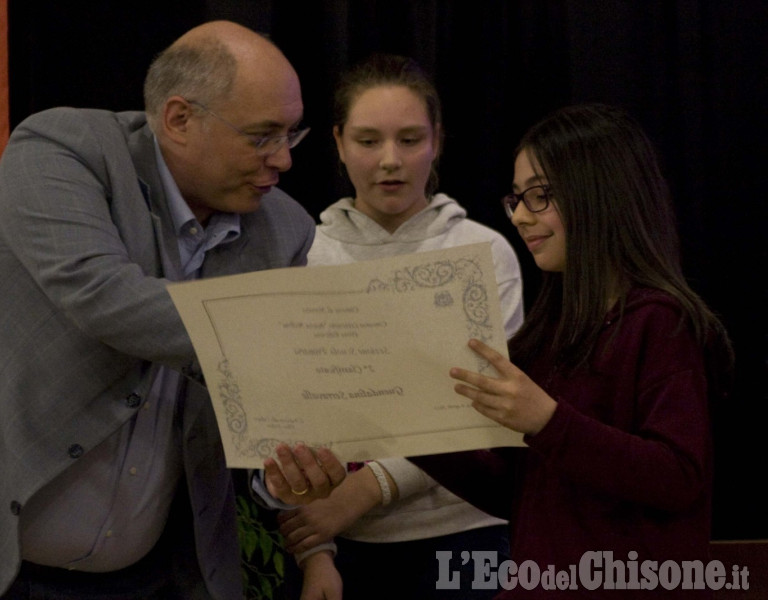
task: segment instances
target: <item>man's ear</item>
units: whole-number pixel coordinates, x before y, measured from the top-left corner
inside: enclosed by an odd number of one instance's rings
[[[193,113],[193,107],[183,98],[179,96],[173,96],[168,98],[163,106],[160,125],[166,138],[170,139],[175,142],[185,144],[187,140],[189,121]]]

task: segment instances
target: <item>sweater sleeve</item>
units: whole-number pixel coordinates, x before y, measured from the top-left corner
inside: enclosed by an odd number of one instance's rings
[[[427,491],[437,485],[437,482],[414,464],[406,459],[402,458],[383,458],[376,461],[385,468],[396,484],[399,499],[403,499],[418,493]]]
[[[536,436],[526,436],[525,442],[552,468],[571,480],[591,487],[596,491],[665,511],[683,510],[698,498],[710,483],[711,459],[711,443],[707,401],[707,387],[701,350],[688,332],[679,328],[679,315],[657,307],[616,338],[617,360],[603,365],[604,379],[612,382],[608,388],[613,419],[596,418],[595,411],[586,411],[575,406],[565,390],[551,421]],[[616,422],[616,413],[622,410],[630,416],[625,423]],[[606,390],[595,387],[592,391],[596,396],[605,398]]]

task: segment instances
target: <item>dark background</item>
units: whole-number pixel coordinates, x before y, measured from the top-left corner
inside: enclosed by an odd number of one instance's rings
[[[523,130],[553,108],[583,100],[622,104],[640,120],[659,148],[676,201],[683,246],[684,267],[692,285],[722,317],[732,336],[738,360],[737,387],[730,400],[715,408],[716,469],[714,539],[768,538],[768,492],[765,488],[767,394],[766,257],[766,108],[768,101],[768,2],[761,0],[575,0],[311,0],[137,0],[133,2],[9,0],[10,109],[12,127],[29,114],[58,104],[124,110],[142,108],[142,81],[151,58],[188,28],[210,19],[228,18],[270,35],[295,66],[302,81],[306,121],[314,130],[294,152],[294,167],[280,183],[316,217],[325,206],[350,191],[339,168],[330,134],[331,95],[338,72],[374,50],[412,55],[433,75],[443,100],[447,138],[441,162],[441,190],[457,198],[474,218],[505,233],[518,251],[524,271],[527,303],[534,297],[539,282],[536,269],[501,210],[498,199],[511,188],[512,152]]]

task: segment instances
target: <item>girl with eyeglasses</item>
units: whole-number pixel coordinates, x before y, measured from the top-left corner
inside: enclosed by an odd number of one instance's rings
[[[476,340],[469,347],[496,367],[494,377],[455,368],[450,371],[457,393],[471,400],[479,413],[525,435],[526,447],[420,457],[411,459],[444,485],[491,514],[511,520],[511,559],[518,565],[527,561],[526,581],[508,572],[499,580],[499,598],[613,598],[610,581],[618,582],[621,598],[663,598],[707,598],[711,593],[704,578],[710,539],[713,454],[710,415],[711,403],[724,401],[732,368],[732,351],[723,325],[687,283],[681,270],[673,209],[654,149],[639,125],[620,109],[593,103],[561,109],[529,129],[516,151],[513,192],[504,199],[505,209],[543,274],[542,288],[521,329],[508,342],[510,361]],[[703,561],[689,564],[702,589],[691,589],[674,575],[684,573],[685,561]],[[552,570],[551,586],[527,576],[543,573]]]

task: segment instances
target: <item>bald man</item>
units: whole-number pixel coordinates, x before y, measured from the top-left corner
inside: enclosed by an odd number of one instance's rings
[[[217,20],[188,31],[153,61],[145,81],[145,112],[114,112],[59,107],[31,116],[15,129],[0,163],[0,272],[4,287],[0,299],[0,599],[44,598],[127,599],[211,598],[229,600],[242,597],[232,481],[227,471],[215,418],[189,338],[167,292],[169,282],[305,264],[315,225],[304,209],[276,187],[280,174],[291,167],[291,149],[303,139],[301,88],[296,73],[282,53],[267,39],[237,24]]]

